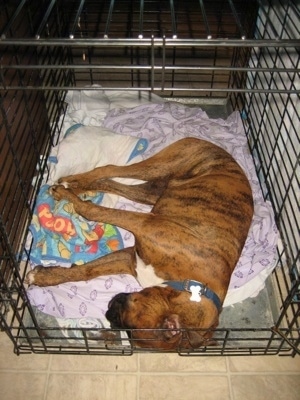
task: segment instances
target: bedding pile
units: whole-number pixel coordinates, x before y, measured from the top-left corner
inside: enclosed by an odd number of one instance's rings
[[[32,265],[41,264],[46,267],[50,265],[61,265],[67,268],[73,263],[82,264],[112,251],[134,245],[134,236],[129,232],[114,226],[88,221],[76,214],[71,204],[64,201],[57,202],[49,195],[48,188],[60,177],[89,170],[109,163],[122,165],[150,157],[171,143],[185,137],[195,137],[211,141],[228,151],[243,168],[250,182],[254,198],[254,215],[249,234],[239,261],[232,276],[224,307],[240,302],[249,297],[256,296],[264,286],[265,280],[276,265],[276,250],[278,234],[271,205],[263,199],[239,113],[234,111],[226,120],[209,118],[201,108],[187,106],[174,102],[164,102],[162,98],[152,95],[150,99],[148,93],[124,92],[108,92],[100,89],[91,91],[68,91],[67,98],[68,107],[63,126],[64,136],[49,157],[50,177],[42,187],[38,196],[31,227],[33,242],[30,258]],[[66,283],[53,287],[40,288],[33,285],[27,291],[30,302],[41,312],[51,315],[56,318],[60,326],[109,327],[105,314],[110,299],[119,292],[133,292],[141,289],[139,283],[131,275],[114,275],[96,278],[87,282]],[[116,208],[142,212],[148,212],[150,207],[113,195],[98,193],[88,193],[89,199],[98,204]],[[133,180],[123,180],[127,183],[134,184]]]

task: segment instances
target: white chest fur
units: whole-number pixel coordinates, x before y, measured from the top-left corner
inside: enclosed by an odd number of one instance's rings
[[[143,288],[160,285],[165,281],[161,278],[156,275],[153,267],[151,264],[147,265],[145,264],[141,258],[137,255],[136,254],[137,261],[137,265],[136,269],[137,275],[137,279]]]

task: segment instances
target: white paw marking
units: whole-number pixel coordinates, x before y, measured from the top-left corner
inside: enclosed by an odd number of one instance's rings
[[[34,277],[37,271],[33,270],[29,272],[26,277],[26,282],[29,286],[30,285],[34,284],[35,280],[35,278]]]

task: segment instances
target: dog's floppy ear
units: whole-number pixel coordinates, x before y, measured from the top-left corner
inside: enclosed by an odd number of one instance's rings
[[[211,339],[213,332],[201,332],[194,330],[190,330],[188,331],[187,332],[187,337],[190,344],[192,348],[196,349],[202,346],[206,346],[217,345],[217,342],[213,339]]]
[[[206,330],[194,330],[192,329],[187,331],[187,338],[192,348],[198,348],[201,346],[212,346],[217,345],[217,341],[212,338],[214,333],[214,329],[218,326],[218,316],[210,328]]]
[[[212,337],[215,329],[218,324],[218,321],[215,321],[213,325],[208,329],[202,330],[192,329],[187,329],[184,335],[186,341],[188,341],[190,347],[194,348],[198,348],[202,346],[216,345],[217,343]],[[163,329],[167,329],[163,333],[163,337],[168,341],[182,333],[182,328],[184,328],[180,323],[178,314],[169,314],[164,320],[162,326]]]

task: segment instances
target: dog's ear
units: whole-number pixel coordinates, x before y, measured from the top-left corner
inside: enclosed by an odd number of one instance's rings
[[[202,346],[206,346],[217,345],[217,343],[212,337],[214,333],[214,330],[218,324],[218,318],[208,330],[187,329],[184,335],[186,340],[189,344],[189,346],[196,349]],[[167,330],[163,331],[163,335],[164,339],[168,341],[176,337],[182,333],[182,328],[181,324],[179,320],[179,314],[170,314],[165,318],[161,327]]]
[[[203,343],[205,340],[201,332],[193,330],[188,330],[187,333],[187,337],[191,347],[195,349],[200,347]]]
[[[187,332],[187,337],[190,344],[192,348],[196,349],[202,346],[208,346],[217,345],[217,341],[211,338],[213,334],[213,332],[201,332],[194,330],[190,330],[188,331]]]
[[[218,325],[218,317],[217,317],[211,327],[207,330],[199,331],[195,330],[191,330],[193,329],[187,331],[187,337],[190,344],[192,348],[198,348],[201,346],[213,346],[217,345],[217,341],[212,338],[214,334],[214,330]]]

